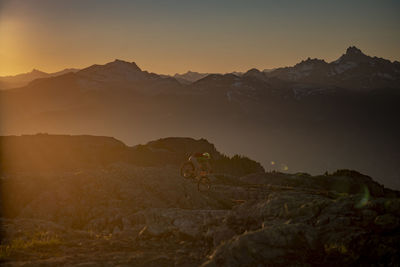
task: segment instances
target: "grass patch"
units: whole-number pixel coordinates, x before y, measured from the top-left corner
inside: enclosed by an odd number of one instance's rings
[[[348,253],[348,250],[346,246],[342,244],[338,244],[332,243],[334,244],[325,244],[324,248],[326,253],[329,254],[333,253],[346,254]]]
[[[61,241],[57,235],[51,234],[48,232],[38,232],[33,234],[29,235],[24,238],[20,237],[12,240],[7,244],[0,245],[0,260],[6,259],[19,252],[30,250],[36,250],[49,249],[57,246],[63,243]]]

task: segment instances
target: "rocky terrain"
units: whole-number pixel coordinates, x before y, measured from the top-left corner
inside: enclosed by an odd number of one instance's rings
[[[185,138],[168,138],[129,148],[114,138],[82,136],[37,136],[1,137],[3,169],[1,175],[2,203],[0,258],[4,266],[96,266],[100,265],[143,266],[324,266],[351,265],[398,266],[400,261],[398,244],[400,240],[400,193],[382,186],[369,177],[354,171],[342,170],[317,176],[301,173],[265,172],[260,165],[245,157],[227,157],[220,153],[208,141]],[[189,151],[206,149],[212,153],[215,173],[212,177],[212,189],[206,192],[199,192],[195,183],[179,176],[179,165]],[[10,158],[37,158],[36,164],[13,164]],[[31,145],[30,149],[25,148],[24,156],[17,152],[24,148],[24,142]]]

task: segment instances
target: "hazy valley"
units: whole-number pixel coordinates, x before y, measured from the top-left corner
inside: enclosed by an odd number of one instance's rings
[[[185,82],[180,82],[186,75],[171,77],[143,71],[135,64],[119,60],[103,65],[94,65],[76,72],[71,72],[58,76],[34,80],[24,87],[0,91],[2,124],[1,135],[46,133],[71,134],[90,134],[116,137],[130,145],[134,145],[169,136],[207,138],[228,154],[238,153],[250,156],[260,162],[266,170],[304,171],[316,174],[343,168],[355,169],[372,176],[380,182],[392,188],[400,188],[399,180],[400,168],[398,164],[400,157],[398,137],[400,133],[399,123],[400,71],[399,63],[365,55],[358,48],[350,47],[338,60],[328,63],[322,60],[308,59],[292,67],[280,68],[269,71],[250,70],[246,73],[226,74],[205,74],[189,72]]]

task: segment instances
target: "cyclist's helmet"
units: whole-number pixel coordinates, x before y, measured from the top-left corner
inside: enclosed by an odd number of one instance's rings
[[[204,158],[205,157],[207,159],[211,159],[211,157],[209,153],[207,152],[205,152],[202,154]]]

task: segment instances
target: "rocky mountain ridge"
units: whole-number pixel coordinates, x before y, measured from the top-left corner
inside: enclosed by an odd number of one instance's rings
[[[396,61],[392,62],[382,58],[366,56],[362,51],[356,47],[352,46],[347,49],[345,54],[342,55],[338,60],[328,63],[323,60],[315,59],[308,59],[299,63],[292,67],[282,68],[269,72],[267,76],[302,84],[317,84],[321,86],[333,86],[342,88],[362,90],[369,90],[379,88],[398,88],[400,80],[400,63]]]
[[[336,86],[341,88],[366,90],[389,87],[398,87],[400,78],[400,63],[397,61],[392,62],[382,58],[366,56],[358,47],[350,46],[340,58],[332,62],[328,63],[320,59],[313,59],[309,58],[291,67],[287,67],[270,69],[266,69],[261,72],[257,70],[259,79],[267,80],[274,78],[302,85]],[[8,89],[22,86],[38,78],[44,78],[58,76],[71,72],[75,73],[77,72],[88,79],[100,82],[108,82],[112,81],[125,82],[131,82],[143,79],[167,78],[169,77],[175,79],[184,85],[189,85],[210,75],[225,75],[221,74],[202,73],[190,71],[183,74],[176,74],[172,76],[164,75],[160,75],[143,71],[137,66],[135,62],[130,63],[116,58],[116,60],[102,65],[95,64],[81,70],[75,69],[66,69],[62,71],[53,73],[46,73],[34,69],[32,72],[14,76],[0,77],[0,81],[5,84],[9,83],[13,85],[4,86],[0,89]],[[232,72],[233,75],[240,77],[245,74],[249,75],[256,74],[253,69],[244,73],[238,72]]]

